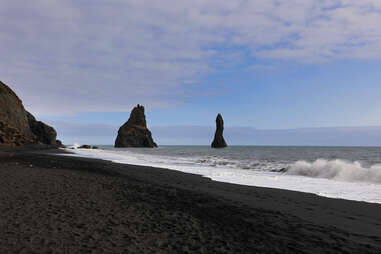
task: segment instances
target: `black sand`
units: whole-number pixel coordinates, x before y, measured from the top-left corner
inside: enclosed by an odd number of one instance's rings
[[[324,198],[311,194],[214,182],[196,175],[186,174],[170,170],[119,164],[97,160],[59,156],[44,152],[15,151],[7,149],[0,152],[0,253],[381,253],[381,205],[368,203]]]

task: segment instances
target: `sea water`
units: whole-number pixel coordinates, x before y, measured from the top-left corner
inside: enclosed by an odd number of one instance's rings
[[[78,156],[103,159],[119,163],[131,164],[166,168],[183,172],[202,175],[216,181],[253,186],[276,188],[306,192],[328,197],[370,202],[381,203],[381,147],[283,147],[233,146],[223,149],[215,149],[205,146],[162,146],[158,148],[114,148],[110,146],[100,146],[100,149],[78,149],[70,150]]]

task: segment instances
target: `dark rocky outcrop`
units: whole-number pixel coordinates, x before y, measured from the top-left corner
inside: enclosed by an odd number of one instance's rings
[[[61,140],[57,139],[56,140],[56,144],[57,146],[62,148],[66,148],[65,144],[64,146]]]
[[[115,143],[115,147],[157,147],[157,144],[153,140],[151,132],[147,129],[144,107],[138,104],[132,111],[129,119],[124,125],[120,127]]]
[[[87,145],[83,145],[77,148],[80,149],[98,149],[98,147],[96,146]]]
[[[51,127],[35,119],[30,113],[25,110],[21,100],[18,97],[9,87],[0,81],[0,145],[5,146],[17,146],[35,144],[39,144],[56,145],[56,131]]]
[[[35,136],[37,140],[37,142],[50,145],[56,145],[56,138],[57,134],[55,130],[50,126],[40,121],[37,121],[34,116],[27,111],[26,112],[26,113],[31,131]]]
[[[28,120],[22,102],[18,97],[8,86],[1,82],[0,83],[0,144],[10,146],[17,146],[31,144],[35,143],[35,137],[32,132],[29,126]]]
[[[216,120],[216,130],[214,139],[211,145],[212,148],[222,148],[227,147],[227,145],[225,141],[223,136],[224,124],[221,114],[218,114]]]
[[[89,145],[82,145],[77,148],[79,149],[91,149],[91,146]]]

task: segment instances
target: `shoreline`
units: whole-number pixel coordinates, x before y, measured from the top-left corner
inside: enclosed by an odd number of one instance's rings
[[[377,164],[368,164],[343,157],[338,157],[334,159],[327,159],[323,156],[305,159],[301,158],[289,161],[269,162],[265,159],[249,159],[231,158],[226,154],[213,153],[211,149],[207,147],[194,153],[187,151],[188,147],[171,149],[165,147],[163,152],[152,152],[138,149],[122,150],[99,147],[101,149],[84,149],[66,150],[74,153],[73,156],[78,157],[101,159],[118,163],[169,169],[185,173],[201,175],[215,181],[249,186],[289,190],[314,194],[325,197],[381,204],[381,180],[377,174],[380,168],[369,169],[377,166]],[[292,158],[292,153],[287,156]],[[254,164],[255,169],[251,170]],[[186,153],[190,152],[191,156]],[[175,152],[180,152],[180,155]]]
[[[26,149],[0,149],[0,170],[1,178],[0,211],[4,216],[3,224],[9,231],[0,233],[0,250],[16,251],[10,242],[14,242],[30,251],[37,251],[41,248],[63,249],[73,252],[94,250],[115,252],[127,250],[131,253],[146,253],[154,251],[160,253],[177,253],[181,252],[218,253],[278,253],[359,252],[368,253],[381,252],[381,204],[370,203],[322,197],[312,194],[285,190],[246,186],[213,181],[204,177],[167,169],[114,163],[103,160],[55,155],[59,150],[30,151]],[[37,232],[46,232],[41,238],[45,240],[36,244],[25,236]],[[31,227],[31,231],[25,232],[20,228],[40,223],[39,220],[48,221],[52,220],[48,225]],[[55,220],[61,216],[71,213],[77,214],[66,220]],[[99,234],[103,237],[95,244],[90,238]],[[15,209],[14,202],[18,203],[19,191],[23,201]],[[59,228],[64,231],[49,238]],[[51,208],[59,205],[60,209],[56,209],[50,214]],[[33,218],[33,211],[43,218]],[[103,229],[97,228],[97,223],[102,225]],[[32,210],[32,218],[27,214]],[[76,224],[83,224],[79,229]],[[19,212],[15,218],[15,210]]]

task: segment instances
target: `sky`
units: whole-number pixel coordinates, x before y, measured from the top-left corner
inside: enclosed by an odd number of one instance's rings
[[[195,0],[191,1],[153,0],[0,0],[0,80],[10,86],[23,101],[25,107],[40,119],[54,126],[64,143],[83,142],[98,144],[112,144],[119,126],[126,121],[133,106],[139,103],[145,105],[148,124],[159,144],[210,144],[217,113],[221,113],[225,121],[227,140],[229,144],[352,145],[381,145],[375,141],[381,122],[381,71],[381,29],[381,0],[236,0]],[[305,129],[314,130],[307,135]]]

